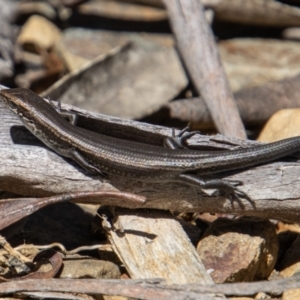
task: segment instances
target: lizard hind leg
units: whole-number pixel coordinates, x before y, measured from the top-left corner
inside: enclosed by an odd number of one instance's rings
[[[188,184],[198,187],[202,189],[215,189],[219,190],[220,193],[223,194],[227,197],[229,197],[231,201],[235,199],[239,199],[239,197],[247,199],[254,207],[254,201],[244,192],[237,187],[237,186],[244,185],[242,181],[235,180],[211,179],[205,179],[201,178],[196,175],[192,174],[179,174],[176,178],[178,181],[187,183]],[[241,206],[242,204],[239,200],[238,202],[239,202]]]

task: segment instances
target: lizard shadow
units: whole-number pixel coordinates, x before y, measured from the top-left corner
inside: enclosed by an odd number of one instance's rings
[[[26,128],[26,127],[18,125],[13,125],[10,129],[10,135],[13,143],[19,145],[36,146],[45,147],[45,145]]]
[[[51,152],[58,156],[59,156],[56,152],[47,146],[34,135],[25,127],[20,125],[15,125],[10,128],[10,134],[12,142],[17,145],[32,146],[40,147],[46,149]],[[70,164],[79,171],[89,176],[90,175],[75,162],[71,159],[67,157],[61,156],[60,157],[64,160]]]

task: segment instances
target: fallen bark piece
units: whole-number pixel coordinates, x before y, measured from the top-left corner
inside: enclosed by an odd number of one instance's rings
[[[254,0],[245,2],[240,0],[224,0],[213,3],[213,8],[217,19],[246,24],[259,25],[279,27],[291,26],[295,26],[300,25],[300,10],[298,7],[284,4],[276,1],[271,0]]]
[[[120,48],[115,49],[105,56],[101,56],[86,64],[81,68],[67,75],[57,82],[47,90],[42,93],[43,97],[49,97],[53,99],[59,99],[61,102],[76,105],[82,108],[110,115],[131,119],[141,118],[146,115],[151,113],[159,108],[177,95],[187,86],[188,82],[182,66],[174,47],[163,47],[145,40],[138,40],[134,43],[130,43]]]
[[[179,284],[190,283],[202,283],[211,284],[212,280],[207,272],[179,222],[173,219],[170,213],[159,211],[140,210],[133,213],[128,210],[122,209],[123,210],[116,209],[116,219],[111,228],[107,228],[109,238],[112,244],[114,250],[125,265],[128,272],[131,278],[164,278],[168,284],[175,283]]]
[[[67,300],[94,300],[95,298],[91,296],[85,295],[87,294],[81,295],[69,293],[65,293],[61,292],[62,293],[56,292],[22,292],[16,294],[17,298],[18,296],[28,298],[28,297],[32,298],[43,299],[48,299]]]
[[[250,25],[257,25],[277,27],[283,27],[298,26],[300,23],[300,11],[297,6],[289,5],[272,0],[254,0],[246,2],[239,0],[201,0],[201,2],[205,8],[213,9],[215,17],[218,21],[225,21]],[[149,5],[157,7],[163,7],[163,0],[130,0],[131,2]],[[129,0],[121,0],[126,2]],[[294,1],[295,5],[298,1]]]
[[[81,293],[93,295],[109,295],[116,296],[116,295],[148,300],[184,300],[188,299],[193,300],[217,300],[224,299],[224,297],[217,295],[210,295],[206,293],[201,294],[196,292],[175,290],[169,289],[166,285],[162,288],[158,287],[159,280],[115,280],[83,279],[48,279],[46,280],[29,280],[10,282],[5,282],[0,284],[0,294],[9,294],[21,291],[46,292],[58,292]],[[148,283],[148,287],[144,285]]]
[[[125,3],[121,1],[98,1],[96,2],[89,2],[78,6],[77,13],[85,15],[90,18],[91,16],[99,18],[99,22],[103,18],[110,18],[117,19],[121,21],[148,22],[167,21],[167,15],[165,10],[161,8],[157,8],[149,6],[133,4],[134,3]]]
[[[277,259],[278,247],[278,242],[274,226],[267,220],[255,218],[244,217],[237,220],[232,220],[220,218],[213,222],[206,232],[204,237],[197,246],[197,250],[206,268],[212,271],[211,275],[216,283],[249,281],[265,279],[269,276],[273,269]]]
[[[65,63],[68,70],[72,72],[81,67],[86,63],[101,55],[104,55],[115,48],[126,44],[131,41],[133,42],[141,39],[155,43],[165,47],[174,47],[174,40],[171,34],[147,33],[147,36],[142,32],[116,31],[110,31],[102,29],[92,29],[77,27],[71,27],[63,31],[63,37],[56,46],[56,50]],[[89,47],[85,46],[89,43]]]
[[[299,275],[279,280],[240,283],[220,284],[197,284],[175,285],[169,285],[161,284],[161,280],[154,279],[150,280],[136,280],[88,279],[57,279],[35,280],[30,280],[6,282],[0,284],[0,294],[3,295],[24,291],[42,292],[40,291],[60,292],[83,293],[97,295],[118,295],[142,299],[157,300],[165,300],[169,299],[180,300],[184,300],[188,299],[195,300],[212,300],[223,299],[220,293],[232,296],[250,296],[259,292],[270,293],[278,296],[287,290],[300,288]],[[215,292],[214,296],[208,295]]]
[[[295,108],[300,107],[300,93],[299,86],[300,76],[297,76],[278,81],[269,82],[264,85],[246,88],[234,93],[234,95],[242,120],[246,126],[262,126],[273,114],[282,109],[287,108]],[[169,111],[170,116],[173,118],[177,118],[183,121],[196,123],[195,125],[201,130],[214,128],[213,122],[207,107],[203,99],[199,97],[200,98],[193,98],[178,100],[171,102],[165,106]],[[284,126],[282,126],[281,130],[284,130]]]

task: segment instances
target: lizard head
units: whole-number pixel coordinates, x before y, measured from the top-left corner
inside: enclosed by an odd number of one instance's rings
[[[0,91],[0,97],[3,102],[6,103],[10,110],[12,111],[21,117],[23,113],[25,116],[28,112],[32,111],[32,101],[35,101],[28,96],[28,90],[23,88],[17,88],[15,89],[4,89]]]
[[[44,116],[47,116],[48,112],[52,111],[56,112],[55,108],[48,104],[47,104],[45,100],[33,92],[27,89],[23,88],[16,88],[14,89],[4,89],[0,90],[0,98],[9,108],[12,111],[22,120],[24,124],[31,132],[35,132],[37,129],[35,124],[38,120]]]

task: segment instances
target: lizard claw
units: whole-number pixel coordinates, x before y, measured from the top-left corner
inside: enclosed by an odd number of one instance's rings
[[[219,189],[220,193],[224,195],[225,197],[229,198],[231,202],[236,201],[237,201],[242,208],[244,208],[244,204],[240,201],[240,198],[243,198],[249,201],[249,202],[255,209],[255,203],[247,193],[236,187],[236,186],[244,184],[240,181],[227,181],[228,185]]]
[[[200,131],[195,131],[189,132],[190,128],[190,126],[188,126],[183,129],[177,134],[175,134],[175,131],[173,127],[172,133],[172,137],[168,137],[164,139],[164,146],[165,148],[176,149],[189,149],[183,144],[186,144],[187,139],[188,139],[196,134],[200,134]]]

